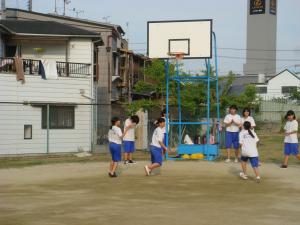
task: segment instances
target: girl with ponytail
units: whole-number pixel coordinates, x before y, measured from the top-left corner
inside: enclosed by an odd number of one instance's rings
[[[249,179],[248,178],[246,171],[247,173],[247,163],[249,160],[256,176],[256,181],[259,182],[260,180],[259,169],[258,171],[259,163],[259,157],[257,147],[257,143],[259,140],[254,130],[251,130],[251,124],[249,121],[245,121],[247,122],[244,122],[243,127],[244,129],[240,132],[239,137],[241,147],[242,151],[241,156],[241,164],[243,172],[240,173],[240,177],[245,180]]]

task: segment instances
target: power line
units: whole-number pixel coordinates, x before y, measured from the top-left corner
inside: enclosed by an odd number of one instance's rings
[[[246,60],[246,59],[250,60],[265,61],[288,61],[286,62],[293,61],[299,61],[300,63],[300,59],[279,59],[263,58],[251,58],[239,57],[229,56],[219,55],[218,58],[236,59],[241,59]]]
[[[242,51],[250,51],[267,52],[300,52],[300,49],[253,49],[241,48],[225,47],[218,47],[217,49],[221,50],[225,50]],[[145,45],[148,43],[144,42],[134,42],[129,44],[136,45]],[[146,50],[145,48],[144,50]]]

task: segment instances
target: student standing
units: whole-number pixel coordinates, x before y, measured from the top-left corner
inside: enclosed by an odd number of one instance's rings
[[[289,155],[293,155],[300,160],[300,156],[298,148],[298,135],[297,137],[298,129],[298,124],[294,111],[290,110],[289,110],[286,115],[285,117],[287,121],[284,128],[285,133],[284,146],[284,161],[281,167],[282,168],[287,168],[288,166]]]
[[[164,151],[167,151],[167,149],[164,143],[163,142],[164,136],[163,129],[165,126],[165,120],[164,118],[160,118],[157,120],[157,124],[158,126],[154,131],[150,148],[151,158],[151,163],[150,165],[146,165],[145,168],[146,175],[149,176],[154,169],[162,166],[163,156]]]
[[[111,154],[112,160],[110,164],[109,171],[109,176],[112,177],[117,177],[116,170],[118,166],[118,164],[122,159],[121,147],[122,143],[122,139],[126,133],[127,132],[126,128],[123,135],[120,127],[121,123],[120,119],[118,117],[114,117],[111,121],[111,125],[112,125],[108,133],[109,145],[109,149]]]
[[[243,125],[243,129],[240,133],[239,136],[239,140],[241,147],[242,151],[241,152],[241,164],[243,172],[240,173],[240,177],[245,180],[247,180],[248,179],[246,171],[247,171],[247,164],[248,160],[249,160],[256,176],[256,179],[259,183],[260,179],[259,170],[258,171],[259,163],[259,157],[257,147],[257,143],[259,140],[256,134],[252,129],[251,127],[252,127],[251,123],[249,121],[245,121]]]
[[[224,121],[226,128],[226,143],[227,155],[227,159],[224,161],[227,162],[227,163],[231,161],[230,158],[230,154],[232,145],[235,151],[235,162],[238,162],[239,150],[239,132],[241,124],[241,118],[237,113],[237,108],[235,105],[231,105],[229,109],[229,114],[225,117]]]
[[[139,122],[139,118],[136,114],[125,120],[124,133],[126,129],[127,131],[123,139],[124,153],[124,164],[131,164],[135,163],[132,158],[133,153],[135,150],[135,130],[136,126]]]
[[[247,121],[250,122],[251,126],[251,129],[253,129],[253,131],[256,125],[254,118],[251,116],[251,112],[250,108],[244,108],[243,111],[242,115],[243,117],[241,119],[241,124],[245,124],[243,123]]]

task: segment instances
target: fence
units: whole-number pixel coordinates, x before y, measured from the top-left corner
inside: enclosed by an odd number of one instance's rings
[[[297,101],[293,101],[286,99],[274,99],[272,100],[265,100],[261,101],[259,113],[256,117],[256,121],[257,120],[261,122],[280,122],[288,110],[292,110],[295,111],[296,115],[300,113],[300,106],[298,102]]]
[[[59,78],[60,77],[67,77],[78,78],[85,77],[89,75],[91,75],[92,71],[91,70],[91,64],[80,63],[66,62],[56,62],[57,70]],[[39,70],[40,60],[26,59],[22,59],[23,63],[23,69],[25,74],[28,75],[39,75]],[[5,73],[15,73],[14,58],[0,58],[0,72]]]

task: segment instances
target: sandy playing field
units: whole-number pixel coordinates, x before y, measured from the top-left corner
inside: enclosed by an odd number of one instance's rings
[[[238,178],[239,164],[234,164],[199,162],[169,162],[165,163],[160,175],[145,178],[143,168],[145,162],[138,162],[138,164],[130,166],[122,166],[121,176],[116,179],[107,178],[107,163],[89,163],[59,164],[13,169],[0,169],[0,225],[148,225],[152,224],[163,225],[254,225],[300,225],[300,165],[292,166],[286,170],[280,170],[276,164],[263,164],[261,168],[262,176],[262,182],[258,184],[253,180],[243,181]]]

